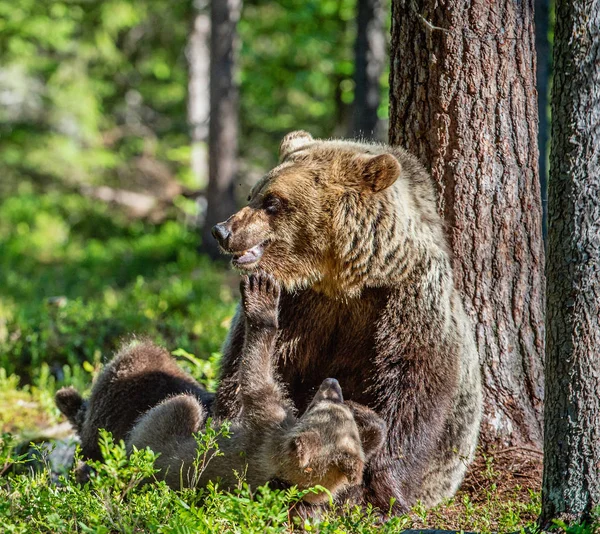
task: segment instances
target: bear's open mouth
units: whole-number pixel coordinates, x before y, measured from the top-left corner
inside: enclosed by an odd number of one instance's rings
[[[261,258],[263,254],[265,246],[267,242],[265,241],[239,253],[233,253],[232,262],[234,266],[244,268],[246,269],[249,268],[258,262]]]

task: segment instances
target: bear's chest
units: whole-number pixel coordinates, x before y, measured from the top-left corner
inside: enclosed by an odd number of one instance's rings
[[[316,293],[308,291],[294,296],[283,295],[280,307],[280,328],[275,352],[279,372],[300,412],[304,409],[325,378],[336,378],[342,387],[344,398],[365,404],[370,404],[370,396],[367,391],[371,378],[375,373],[375,337],[378,318],[385,303],[379,298],[371,298],[349,303],[334,301]]]

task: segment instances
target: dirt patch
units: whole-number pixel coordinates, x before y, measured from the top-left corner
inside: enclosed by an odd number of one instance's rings
[[[461,488],[455,497],[447,502],[431,510],[427,510],[416,508],[410,515],[413,520],[412,528],[459,530],[475,532],[505,532],[518,531],[521,527],[532,526],[537,520],[540,510],[540,495],[542,475],[542,453],[535,449],[511,447],[502,449],[496,448],[480,451],[470,467]]]
[[[543,455],[539,450],[531,448],[511,447],[503,449],[492,449],[485,452],[480,452],[468,470],[460,492],[470,495],[474,502],[480,502],[483,494],[493,490],[498,497],[505,495],[513,497],[517,493],[524,497],[529,496],[530,491],[539,492],[541,488]]]

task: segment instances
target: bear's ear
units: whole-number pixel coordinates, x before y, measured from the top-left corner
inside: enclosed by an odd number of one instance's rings
[[[315,431],[308,430],[302,433],[294,438],[291,444],[292,451],[297,455],[298,462],[301,469],[308,468],[312,458],[322,447],[322,443],[320,435]]]
[[[385,443],[387,436],[387,426],[384,420],[374,411],[367,407],[352,401],[346,401],[346,405],[350,408],[353,413],[356,424],[357,425],[362,446],[365,457],[368,459],[381,450]]]
[[[280,145],[280,155],[279,160],[282,161],[293,152],[299,149],[304,145],[308,144],[314,141],[313,137],[308,133],[302,130],[295,131],[288,134],[284,137]]]
[[[383,420],[377,417],[362,421],[363,425],[359,425],[359,433],[364,454],[366,458],[369,458],[376,454],[383,446],[385,442],[387,434],[386,424]]]
[[[359,485],[362,481],[364,467],[364,463],[361,458],[355,455],[343,453],[337,461],[337,467],[348,479],[349,483],[352,485]]]
[[[364,164],[362,175],[364,184],[367,189],[375,193],[384,190],[393,184],[399,176],[401,171],[401,166],[397,159],[392,154],[383,154],[368,158]]]

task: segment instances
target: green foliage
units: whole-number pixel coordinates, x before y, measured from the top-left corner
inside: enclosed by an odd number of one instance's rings
[[[566,534],[597,534],[600,530],[600,506],[595,508],[592,512],[590,521],[583,524],[569,524],[561,520],[553,520],[555,531],[562,532]]]
[[[0,431],[17,433],[23,437],[34,436],[39,432],[39,428],[48,426],[55,421],[57,412],[54,405],[53,395],[56,388],[55,379],[51,374],[48,366],[43,363],[35,385],[29,384],[19,388],[19,377],[12,375],[8,375],[5,369],[0,368],[0,414]],[[89,383],[89,376],[84,378],[80,375],[81,367],[76,367],[76,373],[68,373],[68,382],[76,385],[82,389]]]
[[[25,177],[43,182],[78,183],[101,183],[136,174],[136,158],[143,156],[160,160],[175,173],[184,173],[180,161],[171,161],[173,150],[181,159],[181,149],[189,144],[185,119],[187,68],[184,52],[191,14],[191,3],[167,3],[156,0],[113,0],[101,2],[74,0],[47,2],[0,0],[0,48],[3,52],[0,70],[0,88],[8,97],[0,108],[0,172],[4,177],[2,185],[9,188]]]
[[[408,528],[456,528],[435,518],[436,511],[414,510],[411,514],[382,521],[379,513],[371,508],[346,507],[340,510],[332,507],[319,518],[302,520],[294,516],[293,511],[306,492],[293,488],[283,491],[264,486],[253,490],[243,483],[232,492],[222,492],[215,483],[201,490],[172,491],[164,482],[153,481],[155,455],[149,450],[134,450],[128,457],[123,443],[114,443],[109,433],[102,432],[100,441],[103,461],[93,463],[93,473],[88,483],[82,485],[75,482],[72,473],[54,480],[47,461],[42,463],[42,469],[33,475],[1,468],[15,461],[22,462],[24,457],[15,457],[15,440],[8,435],[0,437],[0,522],[5,532],[31,533],[60,532],[108,532],[189,533],[282,533],[297,529],[324,534],[353,534],[396,533]],[[471,531],[490,532],[478,519],[479,515],[503,514],[494,508],[494,502],[472,503],[468,505],[470,518],[460,518],[463,529]],[[212,435],[204,437],[199,435],[199,458],[214,449],[216,436],[226,434],[226,429],[215,429]],[[595,532],[599,525],[566,525],[557,523],[557,527],[568,533],[585,534]],[[522,524],[503,523],[500,531],[524,531]],[[39,448],[40,456],[48,455],[48,450]]]
[[[147,173],[149,163],[159,174],[176,178],[193,187],[190,168],[191,151],[186,109],[188,65],[185,52],[194,12],[193,2],[166,2],[158,0],[60,1],[0,0],[0,103],[0,175],[0,194],[10,192],[25,179],[43,185],[61,183],[63,187],[84,184],[131,186]],[[283,132],[304,127],[318,136],[344,135],[347,106],[353,101],[353,70],[356,0],[287,0],[280,2],[249,0],[244,3],[239,29],[241,40],[239,77],[241,88],[241,147],[243,157],[263,170],[272,163]],[[381,117],[387,117],[387,71],[382,77]]]
[[[252,1],[244,2],[244,8],[239,27],[242,44],[240,57],[241,75],[241,100],[242,150],[245,157],[264,167],[266,161],[274,163],[276,150],[282,136],[290,130],[305,129],[320,137],[343,136],[347,134],[345,115],[354,98],[354,42],[356,34],[356,0],[283,0],[278,2]],[[388,69],[381,79],[382,89],[380,116],[386,118],[388,114]]]
[[[352,101],[353,45],[354,34],[352,20],[354,16],[355,0],[311,0],[307,1],[287,0],[282,2],[247,2],[239,25],[242,43],[241,64],[242,126],[253,142],[252,150],[256,151],[255,143],[267,149],[267,157],[274,157],[271,150],[285,132],[295,129],[306,129],[318,136],[330,136],[337,125],[344,104]],[[336,90],[340,94],[336,103]]]
[[[147,483],[156,472],[153,466],[155,455],[149,450],[134,450],[128,457],[123,442],[115,444],[108,433],[102,432],[100,441],[103,462],[92,462],[94,471],[88,483],[82,485],[75,482],[72,477],[62,476],[54,483],[46,461],[41,470],[32,476],[21,473],[0,473],[0,520],[4,532],[19,533],[83,532],[96,533],[122,532],[173,533],[276,533],[289,532],[293,525],[300,526],[300,521],[291,519],[289,512],[309,490],[301,491],[293,488],[283,491],[264,486],[252,491],[245,483],[231,493],[220,492],[215,484],[201,490],[171,491],[164,482]],[[374,517],[369,510],[366,514],[353,508],[345,518],[329,513],[319,525],[314,521],[307,521],[303,524],[306,530],[340,534],[349,533],[396,532],[395,528],[407,522],[399,517],[382,528],[374,526]],[[0,442],[0,464],[12,455],[13,442],[5,436]],[[40,455],[47,455],[49,451],[39,448]],[[204,445],[212,447],[210,437]]]
[[[10,373],[16,372],[28,379],[40,376],[46,363],[60,380],[81,377],[80,364],[88,361],[87,371],[94,370],[102,358],[108,358],[121,339],[132,334],[147,336],[173,349],[179,347],[198,355],[198,359],[186,365],[214,384],[216,356],[233,312],[234,303],[229,287],[224,285],[222,276],[208,260],[197,253],[198,236],[181,223],[170,221],[157,225],[129,220],[104,206],[74,194],[47,193],[44,197],[24,192],[0,203],[0,366]],[[210,357],[209,363],[200,367],[198,362]]]

